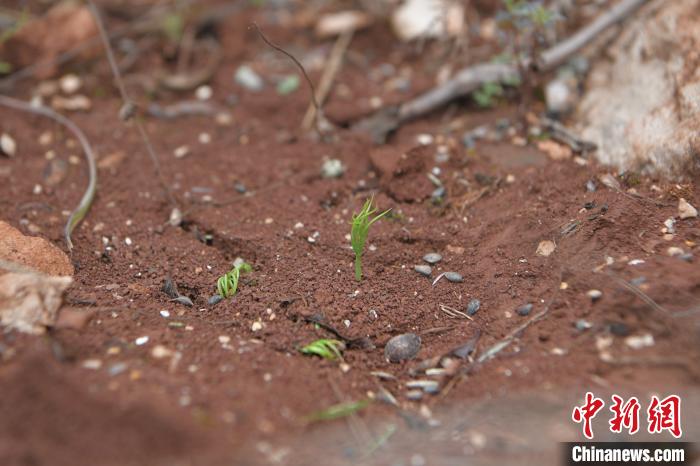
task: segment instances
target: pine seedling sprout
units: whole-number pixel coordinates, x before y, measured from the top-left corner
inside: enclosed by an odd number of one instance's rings
[[[307,355],[316,355],[328,360],[342,359],[342,351],[345,347],[344,343],[338,340],[330,339],[318,339],[300,349],[300,352]]]
[[[357,281],[361,281],[362,277],[362,258],[370,226],[387,214],[392,210],[389,209],[371,218],[378,210],[374,204],[374,197],[367,199],[359,213],[353,215],[351,225],[351,245],[355,255],[355,276]]]
[[[227,298],[236,294],[239,280],[241,272],[248,272],[252,271],[252,267],[248,264],[242,261],[241,263],[235,264],[233,269],[219,278],[217,282],[217,288],[219,295],[223,298]]]

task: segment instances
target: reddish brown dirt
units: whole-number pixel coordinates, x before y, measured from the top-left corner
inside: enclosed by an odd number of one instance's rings
[[[375,148],[362,136],[338,129],[331,142],[318,142],[296,131],[308,104],[306,88],[280,98],[269,81],[264,92],[250,94],[232,82],[237,65],[248,60],[266,77],[295,72],[294,67],[268,50],[244,28],[254,18],[264,24],[265,13],[247,10],[220,25],[226,55],[212,82],[214,101],[225,107],[226,96],[236,94],[232,126],[219,126],[208,116],[167,121],[144,119],[166,176],[186,215],[183,229],[166,225],[170,211],[136,131],[116,119],[120,105],[104,63],[77,67],[94,102],[93,111],[69,115],[87,134],[102,160],[119,151],[126,155],[110,169],[100,169],[99,192],[90,213],[74,234],[75,284],[68,290],[67,307],[95,310],[96,316],[84,330],[59,329],[42,339],[8,332],[0,335],[0,463],[4,465],[110,465],[306,463],[324,453],[328,463],[358,460],[366,449],[339,420],[327,426],[304,424],[305,415],[344,399],[362,399],[379,388],[370,371],[389,371],[399,380],[383,384],[398,398],[403,413],[376,402],[359,417],[374,428],[379,420],[397,426],[399,438],[425,420],[425,405],[440,413],[451,406],[524,393],[566,390],[580,396],[585,388],[604,387],[646,397],[651,390],[691,390],[698,386],[700,271],[697,265],[700,224],[697,219],[678,221],[674,239],[663,240],[662,221],[675,215],[679,191],[697,207],[700,202],[690,183],[682,186],[642,177],[621,185],[639,195],[612,191],[598,182],[597,192],[586,192],[585,182],[610,171],[593,163],[552,162],[533,148],[512,145],[508,136],[501,142],[479,141],[472,152],[459,143],[462,130],[516,115],[510,107],[481,112],[466,102],[442,114],[405,126],[383,148]],[[84,162],[69,165],[65,181],[34,195],[34,185],[43,185],[49,149],[62,161],[81,152],[69,135],[45,119],[0,109],[0,128],[14,136],[21,150],[14,159],[0,158],[0,217],[27,234],[41,235],[65,249],[62,234],[65,215],[78,201],[86,183]],[[533,315],[549,305],[548,315],[521,333],[512,345],[445,394],[407,402],[404,385],[421,360],[444,354],[480,332],[479,352],[493,345],[528,318],[515,314],[516,307],[533,302]],[[350,94],[332,96],[326,112],[335,120],[370,112],[369,97],[380,94],[386,103],[406,96],[386,93],[366,72],[384,63],[414,67],[413,94],[431,81],[418,73],[421,58],[407,48],[392,52],[372,45],[390,40],[379,26],[356,37],[349,62],[337,80]],[[347,373],[335,363],[299,355],[299,346],[330,334],[303,320],[316,313],[349,337],[370,337],[377,349],[346,351]],[[373,226],[364,258],[364,281],[353,280],[353,256],[346,238],[350,216],[373,193],[380,208],[392,208],[394,216]],[[623,336],[613,336],[614,365],[600,360],[595,338],[610,333],[610,325],[624,323],[631,335],[653,334],[655,346],[635,351],[625,345]],[[236,256],[254,265],[235,297],[212,307],[206,303]],[[418,360],[392,365],[383,360],[383,344],[404,331],[423,334]],[[428,251],[444,255],[436,271],[454,270],[464,275],[464,283],[432,282],[412,271]],[[447,204],[437,207],[428,200],[433,188],[425,173],[437,165],[448,190]],[[417,147],[416,134],[428,132],[450,148],[449,163],[435,163],[436,145]],[[442,304],[462,311],[473,297],[483,304],[473,321],[450,319],[438,306]],[[169,274],[195,305],[190,308],[170,301],[160,288]],[[321,179],[319,172],[324,157],[340,158],[348,169],[340,179]],[[612,279],[646,278],[641,289],[663,309],[655,309]],[[413,452],[388,448],[382,460],[406,465]],[[669,245],[696,252],[693,264],[665,254]],[[534,254],[540,240],[554,240],[557,250],[547,258]],[[296,37],[288,46],[302,51],[314,45],[309,36]],[[157,360],[150,353],[159,344],[180,355]],[[280,44],[293,35],[270,25],[267,33]],[[186,158],[174,159],[172,150],[186,143],[192,150]],[[172,102],[192,96],[164,93],[158,102]],[[583,333],[573,324],[583,317],[595,326]],[[584,293],[594,287],[604,292],[595,304]],[[28,97],[32,82],[15,88],[16,97]],[[82,367],[89,358],[103,362],[97,371]],[[54,135],[49,147],[37,143],[44,131]],[[201,131],[212,135],[208,146],[196,142]],[[562,227],[577,220],[576,231],[563,236]],[[249,195],[236,193],[235,182],[245,183]],[[135,338],[149,336],[148,344],[136,346]],[[610,256],[615,264],[595,271]],[[260,332],[250,329],[254,321],[263,323]],[[632,258],[645,260],[642,265],[627,265]],[[142,64],[135,73],[149,73]]]

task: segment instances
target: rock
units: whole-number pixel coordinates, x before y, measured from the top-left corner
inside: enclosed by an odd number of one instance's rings
[[[566,77],[558,77],[548,83],[545,87],[545,98],[548,114],[555,116],[562,116],[571,112],[575,107],[576,102],[578,98],[578,93],[576,89],[577,83],[576,79],[571,75]]]
[[[463,278],[461,274],[454,272],[445,272],[444,277],[449,281],[455,283],[459,283],[463,282]]]
[[[192,300],[188,297],[183,295],[180,295],[175,298],[172,300],[186,306],[190,307],[194,306]]]
[[[277,85],[276,91],[280,95],[288,95],[292,93],[297,90],[300,84],[300,80],[298,75],[295,74],[284,77]]]
[[[413,380],[406,382],[405,386],[410,389],[421,389],[427,393],[437,393],[439,386],[439,382],[434,380]]]
[[[521,316],[526,316],[530,314],[534,304],[528,303],[521,306],[516,309],[517,314]]]
[[[480,304],[480,300],[476,299],[472,299],[468,304],[466,309],[467,315],[472,316],[476,314],[480,308],[481,302]]]
[[[594,302],[598,301],[602,296],[602,292],[600,290],[594,289],[590,289],[592,290],[587,291],[586,295]]]
[[[625,344],[631,348],[636,350],[644,348],[653,346],[655,343],[653,335],[648,333],[646,334],[637,336],[637,335],[628,336],[625,340]]]
[[[387,361],[395,363],[414,358],[420,350],[421,340],[418,335],[412,333],[408,333],[392,337],[386,344],[384,354]]]
[[[552,241],[548,240],[544,240],[539,243],[535,254],[542,256],[547,257],[553,253],[556,248],[556,244]]]
[[[221,295],[217,294],[215,294],[208,299],[208,304],[212,306],[216,305],[217,304],[223,300],[223,298]]]
[[[589,192],[595,192],[597,188],[595,182],[592,180],[588,180],[586,183],[586,190]]]
[[[55,324],[58,310],[62,303],[62,295],[74,280],[69,276],[50,276],[32,273],[17,273],[11,272],[0,276],[0,324],[8,328],[31,334],[44,334],[46,328]]]
[[[672,246],[667,249],[667,254],[672,257],[681,256],[685,253],[684,252],[682,248]]]
[[[263,79],[248,65],[241,65],[236,71],[234,78],[235,82],[249,91],[257,92],[262,90],[264,86]]]
[[[697,209],[689,203],[683,198],[680,198],[678,206],[678,211],[680,219],[696,218],[698,215]]]
[[[12,157],[16,154],[17,146],[16,142],[10,135],[6,133],[2,133],[0,136],[0,153],[1,153],[7,156]]]
[[[347,10],[343,11],[323,14],[316,23],[315,30],[316,35],[320,38],[327,38],[355,31],[366,28],[373,22],[372,17],[365,12],[360,10]]]
[[[434,0],[430,1],[420,0],[407,0],[395,9],[391,17],[391,25],[396,35],[403,41],[409,41],[420,38],[440,38],[453,37],[462,33],[464,29],[464,7],[460,3],[447,0]]]
[[[210,99],[213,95],[213,91],[210,85],[202,85],[198,87],[197,87],[195,91],[195,96],[197,100],[202,101],[206,101]]]
[[[580,319],[575,322],[575,328],[579,331],[584,331],[589,329],[593,327],[593,324],[588,321],[584,319]]]
[[[418,401],[422,399],[423,397],[423,392],[420,390],[413,389],[415,390],[410,390],[406,392],[406,398],[409,400],[414,401]]]
[[[626,28],[606,50],[607,60],[598,60],[589,74],[585,95],[579,107],[578,120],[582,138],[598,145],[595,155],[601,163],[615,166],[621,170],[640,170],[671,176],[684,176],[697,158],[700,142],[697,135],[700,130],[700,87],[697,73],[687,71],[696,69],[697,51],[700,47],[700,30],[697,26],[697,0],[676,0],[625,22]]]
[[[429,263],[430,264],[435,264],[441,261],[442,260],[442,256],[440,254],[436,253],[429,253],[425,255],[424,254],[423,259],[424,261]]]
[[[73,276],[74,270],[71,261],[60,249],[41,237],[24,236],[19,230],[0,220],[0,260],[8,261],[25,266],[48,275],[59,276]]]
[[[431,194],[431,200],[433,204],[437,204],[441,203],[446,194],[446,190],[444,186],[438,186]]]
[[[97,35],[98,30],[90,9],[86,6],[77,2],[57,2],[44,15],[39,15],[28,21],[17,23],[21,26],[0,44],[0,56],[3,56],[3,60],[11,63],[18,69],[40,62],[45,65],[36,68],[34,76],[39,79],[45,79],[57,74],[62,61],[57,58],[62,54],[74,49],[76,44],[80,44]],[[81,62],[93,55],[103,51],[98,47],[88,47],[82,49],[74,58],[77,62]]]
[[[67,74],[59,79],[59,86],[62,92],[68,95],[76,93],[82,86],[82,80],[77,75],[73,74]]]
[[[556,142],[552,140],[539,141],[537,145],[538,149],[548,155],[551,160],[558,161],[567,160],[571,158],[573,154],[571,148],[565,145]]]
[[[630,331],[629,327],[625,324],[621,322],[611,322],[608,326],[609,331],[614,335],[619,336],[625,336],[629,335]]]
[[[414,270],[422,275],[429,277],[430,276],[432,272],[432,268],[430,266],[426,265],[416,265],[415,267],[414,265]]]
[[[681,254],[678,258],[686,262],[693,262],[693,257],[694,257],[692,253],[688,252],[688,253]]]
[[[675,231],[675,226],[676,220],[673,218],[669,218],[664,221],[664,226],[666,229],[666,233],[675,234],[676,230]]]
[[[337,178],[343,175],[345,168],[340,160],[336,159],[328,159],[323,162],[321,169],[321,174],[323,178]]]
[[[67,111],[76,112],[80,111],[85,112],[91,110],[92,106],[91,100],[86,96],[79,94],[70,97],[54,96],[51,101],[51,106],[58,111]]]

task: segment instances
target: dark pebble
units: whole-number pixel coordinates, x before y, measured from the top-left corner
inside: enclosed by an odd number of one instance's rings
[[[442,260],[442,256],[440,254],[436,253],[429,253],[425,255],[424,254],[423,259],[424,261],[429,263],[430,264],[435,264],[441,260]]]
[[[681,255],[677,257],[680,257],[678,258],[687,262],[693,262],[693,254],[688,252],[688,253],[681,254]]]
[[[575,322],[575,328],[579,331],[584,331],[590,329],[592,326],[592,324],[584,319],[580,319]]]
[[[178,296],[178,297],[173,299],[173,301],[177,302],[186,306],[190,307],[194,306],[192,301],[189,297],[182,295]]]
[[[532,303],[528,303],[526,304],[521,306],[517,308],[516,312],[521,316],[525,316],[529,315],[533,307]]]
[[[624,337],[630,335],[630,331],[629,327],[625,324],[621,322],[613,322],[608,325],[609,331],[614,335]]]
[[[473,299],[468,303],[466,313],[467,311],[467,315],[472,316],[476,314],[480,308],[480,300],[476,299]]]
[[[428,265],[415,265],[414,270],[422,275],[429,277],[430,276],[432,272],[432,268]]]
[[[208,299],[208,304],[212,306],[217,304],[223,300],[223,298],[221,295],[217,294],[215,294]]]
[[[234,188],[238,193],[243,194],[244,194],[247,192],[247,188],[246,187],[243,183],[237,182],[234,184]]]
[[[459,283],[463,282],[463,278],[461,274],[454,272],[445,272],[444,277],[449,281],[455,283]]]
[[[421,338],[417,335],[412,333],[408,333],[392,337],[386,344],[384,353],[386,359],[390,362],[394,363],[413,358],[415,357],[419,350],[421,345]]]
[[[168,297],[172,299],[176,299],[179,295],[178,291],[177,286],[170,276],[166,278],[161,289]]]

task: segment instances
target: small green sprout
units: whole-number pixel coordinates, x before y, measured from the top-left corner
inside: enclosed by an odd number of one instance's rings
[[[219,295],[223,298],[227,298],[236,294],[240,275],[241,272],[248,272],[252,271],[252,267],[248,264],[242,261],[241,263],[235,264],[233,269],[219,278],[217,282],[217,287]]]
[[[319,339],[301,348],[299,352],[309,355],[316,355],[328,360],[342,359],[342,351],[345,347],[344,343],[338,340],[330,339]]]
[[[353,414],[368,406],[370,402],[369,400],[362,400],[358,401],[353,401],[340,403],[329,407],[323,410],[314,413],[306,417],[307,422],[325,421],[339,419]]]
[[[385,211],[371,219],[370,218],[373,214],[377,212],[377,208],[373,206],[374,198],[372,197],[365,202],[361,210],[358,214],[353,214],[351,232],[351,245],[355,255],[355,274],[357,282],[362,280],[362,256],[364,249],[370,226],[391,211],[391,208]]]

